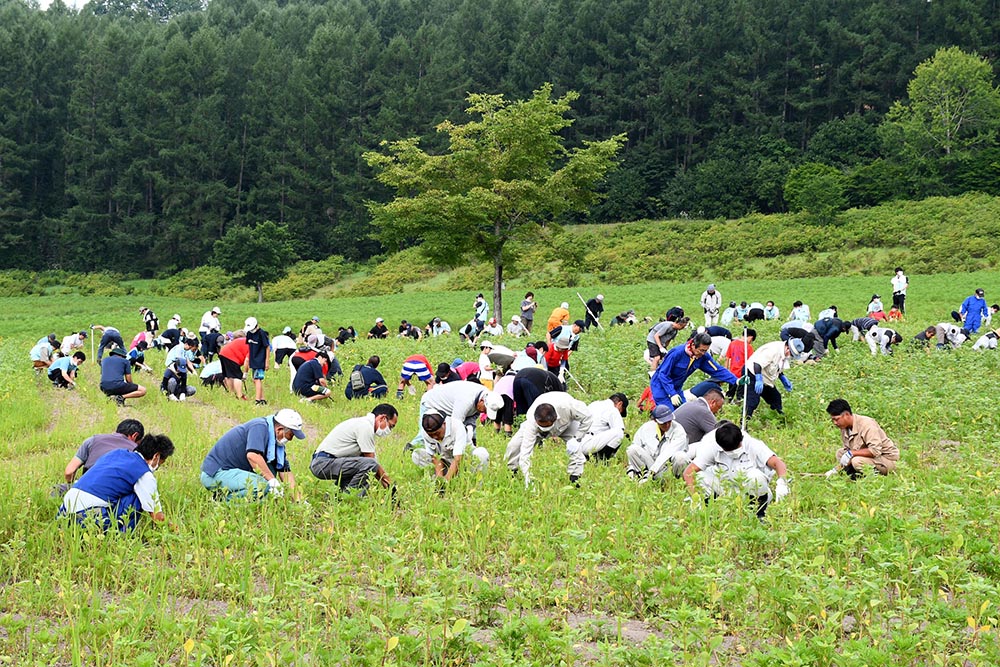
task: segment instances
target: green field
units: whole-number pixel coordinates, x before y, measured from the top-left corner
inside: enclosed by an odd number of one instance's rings
[[[1000,501],[996,479],[1000,425],[995,409],[997,352],[900,350],[891,358],[872,358],[865,343],[848,343],[817,366],[793,366],[784,420],[762,407],[749,427],[788,463],[793,494],[760,524],[735,496],[691,509],[681,481],[637,486],[624,477],[624,451],[608,467],[589,464],[579,490],[567,486],[562,444],[546,444],[533,461],[538,487],[528,492],[502,468],[506,440],[481,427],[479,441],[493,453],[492,467],[483,475],[460,474],[443,497],[401,449],[415,431],[417,399],[406,396],[396,432],[380,442],[379,460],[398,485],[402,507],[394,510],[386,493],[340,499],[307,472],[309,457],[321,438],[340,420],[365,413],[366,403],[344,401],[342,383],[331,406],[301,405],[287,393],[287,372],[270,372],[266,385],[271,406],[301,409],[309,438],[290,444],[292,465],[308,504],[276,499],[259,504],[213,502],[198,481],[198,467],[216,438],[234,424],[264,413],[219,391],[201,390],[187,403],[170,403],[156,391],[160,375],[138,377],[151,393],[121,410],[99,393],[94,363],[84,364],[78,392],[60,392],[33,377],[27,355],[34,341],[53,330],[61,336],[94,323],[118,326],[128,340],[140,327],[139,306],[152,306],[163,322],[176,310],[191,327],[212,303],[160,298],[61,296],[0,299],[0,517],[0,664],[23,665],[709,665],[999,665]],[[178,451],[157,474],[166,511],[175,531],[146,526],[133,536],[82,533],[52,520],[60,501],[49,494],[82,438],[111,430],[126,415],[172,437]],[[318,314],[327,333],[346,323],[365,332],[379,315],[393,328],[402,317],[422,324],[437,314],[457,328],[469,320],[474,290],[254,304],[221,302],[223,325],[233,329],[251,314],[273,333]],[[902,448],[898,475],[857,481],[809,475],[830,469],[839,437],[823,409],[836,396],[878,420]],[[725,300],[775,300],[785,313],[800,298],[816,312],[834,302],[846,317],[860,317],[873,291],[889,299],[888,276],[716,282]],[[622,390],[635,400],[646,382],[643,326],[586,334],[572,367],[591,401]],[[905,337],[941,320],[978,286],[985,287],[989,303],[1000,299],[1000,273],[912,275]],[[630,308],[655,318],[675,304],[695,312],[704,282],[581,287],[584,297],[605,293],[608,315]],[[419,349],[435,363],[471,353],[456,339],[359,342],[341,348],[345,368],[378,352],[390,384],[405,356]],[[566,299],[574,317],[583,310],[572,288],[536,290],[542,313]],[[763,340],[777,339],[776,323],[757,327]],[[633,433],[644,417],[630,409],[627,430]],[[506,293],[507,316],[523,292]],[[738,420],[738,407],[727,406],[722,416]],[[152,353],[152,367],[162,368],[162,353]]]

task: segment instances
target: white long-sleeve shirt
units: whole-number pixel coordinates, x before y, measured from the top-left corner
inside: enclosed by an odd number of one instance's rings
[[[636,431],[633,438],[633,444],[639,446],[647,452],[654,460],[653,466],[650,470],[651,474],[658,475],[670,460],[670,457],[688,447],[687,435],[683,427],[677,421],[672,421],[667,431],[661,435],[657,423],[653,420],[649,420]]]
[[[584,434],[591,432],[593,417],[588,407],[584,402],[574,398],[566,392],[547,392],[539,396],[528,409],[525,422],[521,427],[523,431],[523,438],[538,443],[547,437],[560,437],[564,434],[573,431],[571,425],[576,424],[575,433]],[[534,415],[536,406],[548,403],[556,410],[557,418],[549,432],[544,432],[539,429]]]
[[[424,408],[423,412],[435,411],[445,416],[447,421],[450,425],[455,440],[454,449],[463,452],[468,443],[468,437],[466,426],[475,426],[479,413],[477,405],[481,396],[489,390],[480,384],[466,381],[459,381],[438,385],[432,390],[424,393],[420,402]]]

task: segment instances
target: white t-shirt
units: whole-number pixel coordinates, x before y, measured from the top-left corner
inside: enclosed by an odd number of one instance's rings
[[[743,432],[743,445],[735,452],[727,452],[717,445],[714,431],[705,435],[705,438],[694,446],[694,456],[692,462],[698,468],[703,471],[713,467],[722,476],[734,475],[743,470],[757,470],[762,472],[770,478],[775,472],[767,466],[767,461],[775,454],[765,443]]]
[[[340,423],[327,435],[317,448],[316,452],[323,452],[338,457],[359,457],[365,454],[375,454],[375,415],[369,414],[364,416],[350,419]]]

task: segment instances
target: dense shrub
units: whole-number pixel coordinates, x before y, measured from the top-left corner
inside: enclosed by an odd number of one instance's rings
[[[264,292],[269,301],[279,301],[312,297],[318,289],[341,280],[354,268],[340,256],[336,255],[320,261],[301,261],[292,266],[285,277],[273,283],[267,283],[264,288]]]
[[[160,283],[152,289],[153,293],[162,296],[175,296],[195,300],[209,300],[221,298],[224,292],[232,286],[232,281],[222,268],[207,265],[194,269],[183,271]]]

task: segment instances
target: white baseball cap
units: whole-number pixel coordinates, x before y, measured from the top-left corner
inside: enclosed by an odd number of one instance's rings
[[[596,300],[601,301],[605,300],[604,299],[604,296],[601,294],[599,294],[596,296]]]
[[[569,305],[568,302],[562,302],[561,304],[561,308],[564,309],[568,310],[569,309]]]
[[[384,319],[380,317],[378,318],[377,318],[375,322],[378,323],[384,323]]]
[[[218,315],[219,314],[221,314],[221,309],[218,307],[216,306],[212,308],[211,312]]]
[[[258,322],[256,318],[252,317],[248,317],[245,321],[245,327],[244,327],[246,331],[255,331],[258,326]]]
[[[492,420],[496,419],[497,411],[503,408],[504,402],[501,394],[493,391],[487,391],[483,398],[485,405],[487,418]]]
[[[297,412],[291,409],[286,408],[278,411],[274,417],[274,421],[280,425],[292,430],[297,439],[305,439],[306,436],[302,430],[303,422],[301,415]]]

